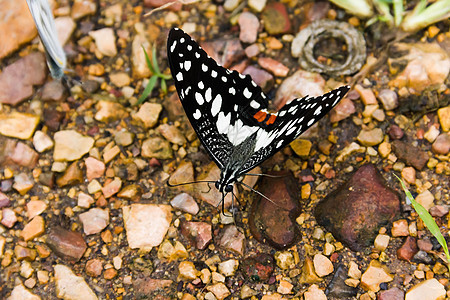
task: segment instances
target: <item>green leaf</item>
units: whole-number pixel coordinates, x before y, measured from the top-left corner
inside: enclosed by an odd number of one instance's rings
[[[152,73],[153,74],[155,74],[156,73],[153,67],[147,52],[146,51],[144,46],[142,44],[142,49],[143,49],[146,61],[146,63],[148,67]]]
[[[170,80],[172,79],[172,75],[170,74],[159,74],[159,76],[161,79]]]
[[[433,218],[423,206],[415,200],[410,192],[407,188],[404,183],[399,177],[394,174],[395,177],[399,180],[406,195],[410,201],[413,207],[428,229],[438,241],[443,248],[447,258],[448,263],[450,263],[450,256],[447,244],[445,239],[440,231],[438,226]]]
[[[153,64],[152,64],[156,74],[161,74],[158,64],[156,54],[156,48],[157,47],[153,46],[152,51],[152,60]]]
[[[138,100],[138,104],[140,104],[144,102],[147,97],[151,94],[156,84],[158,77],[154,75],[149,80],[149,81],[142,94]]]
[[[164,78],[161,78],[161,89],[166,95],[167,93],[167,87],[166,82]]]

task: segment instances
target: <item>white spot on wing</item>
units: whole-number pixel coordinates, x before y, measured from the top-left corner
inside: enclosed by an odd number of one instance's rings
[[[170,49],[171,52],[174,52],[177,42],[178,41],[174,41],[171,46]]]
[[[280,148],[284,140],[280,140],[277,144],[276,148]]]
[[[198,120],[201,116],[201,113],[199,109],[196,109],[195,113],[193,115],[194,119]]]
[[[205,64],[202,64],[202,70],[203,72],[207,72],[208,68]]]
[[[244,96],[248,99],[250,98],[252,94],[248,89],[249,88],[245,88],[243,92]]]
[[[313,118],[309,120],[307,124],[307,126],[310,126],[314,123],[315,119]]]
[[[203,105],[204,101],[203,97],[200,93],[196,92],[195,94],[195,98],[199,105]]]
[[[195,52],[195,56],[196,58],[200,58],[200,54],[197,52]]]
[[[180,40],[180,43],[184,43],[185,42],[185,38],[183,36]]]
[[[230,87],[229,89],[229,93],[233,95],[235,95],[236,91],[234,87]]]
[[[214,118],[219,112],[221,108],[222,102],[222,98],[220,94],[218,94],[213,101],[211,108],[211,113]]]
[[[183,79],[183,75],[180,71],[176,76],[177,81],[182,81]]]
[[[206,102],[208,102],[209,103],[212,99],[212,90],[210,87],[206,90],[205,94],[205,98]]]
[[[188,45],[187,48],[187,50],[191,51],[192,50],[192,46],[190,45]]]
[[[318,106],[314,113],[314,115],[319,115],[321,113],[322,107],[323,106]]]
[[[216,125],[219,133],[224,134],[227,132],[230,125],[231,115],[231,113],[229,113],[225,116],[223,112],[220,112],[219,116],[218,117]]]
[[[253,100],[250,102],[250,106],[253,108],[257,109],[261,106],[260,105],[257,101]]]
[[[201,89],[205,88],[204,87],[204,83],[201,81],[198,82],[198,87]]]
[[[217,76],[217,72],[214,70],[212,70],[211,73],[211,77],[216,78]]]
[[[191,61],[187,60],[184,62],[184,66],[187,72],[188,71],[189,71],[191,67]]]
[[[221,78],[223,82],[227,82],[227,78],[225,76],[221,76],[223,77]]]

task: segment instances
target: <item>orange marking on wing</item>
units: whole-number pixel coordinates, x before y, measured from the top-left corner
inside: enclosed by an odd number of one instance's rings
[[[258,111],[253,117],[259,122],[261,122],[265,120],[267,115],[266,113],[262,111]]]
[[[275,122],[276,116],[277,115],[271,114],[269,118],[266,123],[268,125],[273,124]]]

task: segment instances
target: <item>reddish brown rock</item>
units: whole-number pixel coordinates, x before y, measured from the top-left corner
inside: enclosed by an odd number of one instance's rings
[[[103,268],[102,263],[100,259],[91,259],[86,262],[85,268],[87,275],[91,276],[92,277],[97,277],[101,275]]]
[[[80,233],[67,230],[61,227],[53,227],[49,232],[47,238],[47,244],[55,254],[63,259],[68,261],[74,263],[80,260],[86,250],[87,246],[85,241]]]
[[[403,130],[398,126],[397,125],[393,125],[389,127],[388,132],[389,135],[392,140],[398,140],[402,138],[404,134]]]
[[[266,92],[270,91],[274,84],[274,79],[272,75],[266,71],[260,69],[253,66],[248,66],[242,73],[242,74],[251,76],[253,81],[259,86],[260,86],[263,91]]]
[[[409,236],[408,236],[403,244],[397,251],[397,255],[399,259],[404,260],[410,261],[418,251],[419,250],[417,246],[416,238]]]
[[[65,95],[65,89],[61,80],[54,80],[45,84],[42,89],[42,100],[47,101],[62,101]]]
[[[63,120],[65,116],[65,112],[59,111],[55,108],[45,108],[43,112],[43,116],[44,124],[52,131],[56,131],[59,129],[60,125]]]
[[[425,152],[414,146],[409,143],[404,142],[397,140],[392,142],[393,149],[396,156],[401,160],[414,167],[418,170],[421,170],[426,164],[430,156]]]
[[[242,270],[243,274],[248,280],[256,282],[265,282],[269,279],[273,272],[275,267],[274,259],[270,254],[262,253],[255,256],[245,258],[242,262],[240,266],[241,270]]]
[[[370,164],[366,164],[359,168],[346,183],[331,193],[322,201],[317,206],[315,212],[315,216],[319,224],[326,228],[338,240],[342,242],[354,251],[361,251],[372,245],[380,227],[389,224],[400,212],[400,199],[397,192],[386,186],[386,182],[374,165]]]
[[[239,40],[240,39],[227,39],[229,40],[222,39],[201,43],[202,48],[219,64],[224,67],[227,68],[231,67],[234,63],[238,62],[245,57],[245,52]]]
[[[268,243],[277,249],[284,249],[293,244],[300,235],[295,220],[300,213],[301,209],[299,205],[299,201],[300,193],[297,182],[290,172],[270,172],[271,175],[280,176],[275,178],[269,177],[264,177],[259,186],[259,191],[271,200],[270,201],[258,195],[252,204],[252,212],[249,219],[250,230],[255,238],[262,243]]]
[[[404,292],[398,288],[396,287],[394,287],[387,290],[381,291],[377,294],[377,300],[404,300]]]
[[[219,230],[218,234],[215,238],[215,242],[218,246],[230,251],[232,251],[238,254],[243,255],[245,250],[245,236],[242,231],[242,229],[237,227],[233,225],[228,225]]]
[[[63,175],[56,180],[57,186],[62,187],[74,185],[82,183],[84,178],[82,170],[79,167],[77,162],[75,161],[66,169]]]
[[[179,11],[182,7],[182,3],[171,0],[144,0],[144,6],[149,7],[159,7],[168,3],[173,2],[175,3],[167,8],[174,11]]]
[[[265,8],[262,13],[262,19],[264,22],[264,27],[267,32],[271,35],[275,35],[289,32],[291,28],[291,23],[286,8],[284,4],[280,2],[274,2],[267,4]]]
[[[212,239],[212,233],[211,224],[204,222],[195,222],[181,221],[181,232],[185,238],[187,238],[191,243],[194,246],[198,249],[201,250],[205,249]]]
[[[38,160],[39,156],[39,154],[34,150],[30,147],[24,143],[20,142],[18,142],[11,156],[11,160],[15,162],[17,164],[24,167],[33,168],[36,164]]]
[[[354,113],[356,112],[356,110],[353,101],[347,98],[343,98],[330,112],[330,122],[332,123],[340,121],[348,117]]]
[[[138,278],[133,281],[133,286],[135,290],[136,294],[143,298],[156,299],[152,297],[156,293],[161,294],[170,295],[169,287],[173,284],[173,280],[162,279],[142,278]]]
[[[37,254],[36,250],[17,245],[14,249],[14,253],[18,261],[25,260],[30,261],[34,261],[37,255]]]
[[[450,152],[450,133],[441,133],[436,139],[432,145],[432,150],[433,152],[438,154],[445,155]]]

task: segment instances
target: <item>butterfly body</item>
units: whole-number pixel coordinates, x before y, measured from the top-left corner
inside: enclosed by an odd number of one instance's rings
[[[349,90],[349,86],[344,86],[318,97],[307,97],[294,99],[283,107],[276,113],[271,113],[267,110],[268,106],[268,99],[257,84],[253,81],[249,75],[242,75],[235,71],[231,71],[219,65],[188,35],[178,28],[173,28],[169,34],[167,48],[169,64],[178,94],[187,116],[203,146],[222,172],[220,178],[215,184],[217,189],[225,195],[233,190],[234,183],[238,182],[249,171],[270,157],[297,137],[325,115]]]

